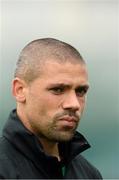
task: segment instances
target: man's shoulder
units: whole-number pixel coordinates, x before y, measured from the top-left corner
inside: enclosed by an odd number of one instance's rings
[[[11,146],[11,145],[7,139],[3,136],[0,136],[0,157],[1,159],[2,155],[4,155],[8,152],[9,154],[9,151],[10,153],[9,148],[12,149],[10,148]]]
[[[83,166],[85,166],[85,168],[95,170],[97,170],[96,167],[91,164],[85,157],[80,154],[77,158],[77,162],[78,162]]]
[[[11,144],[5,137],[1,136],[0,139],[0,165],[2,160],[2,162],[13,162],[13,158],[14,160],[15,158],[14,159],[16,151],[15,149]]]
[[[8,148],[7,150],[8,147],[7,148],[8,145],[7,140],[2,136],[0,136],[0,160],[2,157],[5,158],[6,150],[8,151]]]
[[[98,169],[88,161],[85,157],[80,154],[79,154],[75,160],[75,166],[77,164],[78,167],[81,167],[82,170],[85,169],[86,173],[91,175],[94,179],[96,178],[97,179],[101,179],[102,177]]]
[[[13,177],[17,177],[15,175],[16,164],[13,162],[16,162],[12,160],[15,159],[15,156],[12,157],[10,145],[4,137],[0,137],[0,178],[2,178],[11,177],[11,173]]]
[[[12,159],[11,160],[12,162],[17,160],[18,159],[13,157],[15,157],[19,154],[20,154],[18,150],[16,148],[8,139],[3,136],[1,136],[0,139],[0,159],[2,160],[6,160],[4,161]]]
[[[67,173],[67,177],[72,177],[72,179],[75,175],[75,179],[102,179],[102,177],[98,169],[95,167],[86,159],[80,154],[74,158],[70,164],[69,164]]]
[[[6,153],[7,148],[8,147],[4,144],[6,144],[5,141],[4,137],[0,137],[0,165],[3,164],[3,160],[5,162],[6,161],[7,162],[8,161],[8,157]],[[6,146],[6,148],[4,147]],[[9,152],[9,149],[8,150]]]

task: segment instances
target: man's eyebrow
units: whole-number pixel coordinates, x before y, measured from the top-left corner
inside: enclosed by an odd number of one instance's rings
[[[49,84],[48,87],[55,87],[59,86],[66,87],[71,87],[73,85],[66,83],[51,83],[53,84]]]
[[[83,85],[79,85],[78,88],[84,88],[88,89],[89,88],[89,84],[85,84]]]
[[[53,84],[49,84],[48,87],[49,88],[60,86],[61,87],[68,87],[66,88],[71,87],[72,87],[72,84],[66,83],[51,83]],[[79,88],[84,88],[88,89],[89,88],[89,84],[87,83],[88,84],[77,85],[76,89]]]

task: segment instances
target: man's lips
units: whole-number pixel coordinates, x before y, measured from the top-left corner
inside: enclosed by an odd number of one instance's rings
[[[76,122],[77,123],[78,122],[78,118],[71,116],[64,116],[58,119],[60,120],[70,122]]]
[[[77,126],[78,122],[78,118],[67,116],[65,116],[58,119],[59,124],[63,127],[67,127],[68,128],[73,129]]]

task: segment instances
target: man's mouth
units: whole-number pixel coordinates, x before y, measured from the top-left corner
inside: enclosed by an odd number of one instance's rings
[[[63,120],[70,122],[78,122],[78,118],[71,116],[64,116],[58,119]]]
[[[76,127],[76,125],[78,122],[79,121],[78,118],[71,116],[64,116],[60,118],[59,119],[60,123],[64,126],[67,126],[73,128],[75,125]]]

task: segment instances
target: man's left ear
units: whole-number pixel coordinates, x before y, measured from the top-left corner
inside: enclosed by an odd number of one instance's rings
[[[14,97],[15,97],[17,102],[19,102],[24,103],[26,100],[26,88],[27,86],[25,81],[17,77],[13,80],[12,85],[12,93]]]

